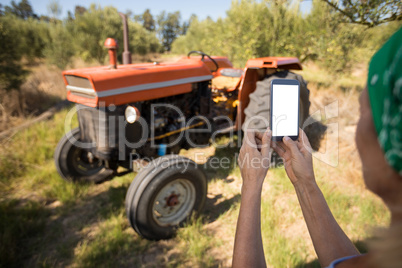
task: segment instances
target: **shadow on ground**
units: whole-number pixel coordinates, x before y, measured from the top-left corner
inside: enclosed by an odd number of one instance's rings
[[[207,219],[207,223],[210,223],[215,221],[232,207],[240,201],[241,196],[242,195],[238,194],[231,198],[227,199],[224,200],[218,203],[217,202],[221,197],[222,199],[222,194],[219,194],[212,198],[207,198],[203,214],[205,215]]]
[[[232,142],[228,142],[226,146],[222,145],[218,146],[215,150],[215,154],[213,156],[209,157],[207,161],[202,167],[203,170],[209,179],[222,179],[226,180],[229,175],[233,172],[237,165],[237,159],[240,148],[236,146],[237,144],[237,136],[235,136]]]

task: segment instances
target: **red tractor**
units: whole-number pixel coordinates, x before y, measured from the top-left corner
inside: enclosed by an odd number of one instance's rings
[[[309,92],[302,77],[289,71],[302,69],[298,58],[280,57],[267,57],[248,60],[244,69],[235,69],[226,57],[211,56],[199,51],[194,51],[174,63],[154,63],[133,64],[129,62],[130,56],[125,51],[123,65],[117,65],[116,56],[116,45],[114,39],[108,39],[104,45],[109,49],[110,65],[104,66],[64,71],[63,76],[67,91],[67,99],[76,104],[79,127],[70,131],[60,141],[56,149],[54,157],[57,169],[61,177],[69,181],[78,182],[84,181],[98,183],[118,175],[118,168],[123,167],[130,172],[133,168],[133,163],[144,159],[153,160],[135,176],[126,196],[126,212],[132,227],[143,237],[154,240],[169,238],[192,214],[200,211],[205,203],[207,191],[207,179],[203,171],[192,160],[178,155],[180,149],[208,146],[215,135],[236,134],[241,138],[242,128],[267,129],[270,110],[270,95],[269,84],[272,79],[281,78],[297,79],[300,83],[300,116],[299,120],[301,127],[309,114]]]

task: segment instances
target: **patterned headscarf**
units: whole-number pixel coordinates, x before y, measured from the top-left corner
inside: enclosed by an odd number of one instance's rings
[[[402,176],[402,28],[400,28],[384,45],[372,58],[370,64],[367,84],[370,102],[374,123],[377,133],[379,142],[384,152],[387,162]]]

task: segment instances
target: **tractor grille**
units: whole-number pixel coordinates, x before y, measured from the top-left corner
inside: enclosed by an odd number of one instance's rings
[[[131,124],[126,123],[124,116],[124,113],[126,106],[114,106],[111,110],[107,107],[101,108],[93,108],[79,104],[76,105],[81,136],[81,140],[86,143],[94,143],[95,145],[91,151],[96,157],[109,160],[119,158],[123,155],[125,157],[134,149],[138,148],[138,145],[142,138],[143,126],[138,122]]]
[[[71,91],[72,94],[88,98],[94,98],[96,97],[96,93],[94,89],[92,87],[91,83],[87,78],[71,75],[65,75],[65,77],[67,81],[67,90]]]
[[[92,86],[90,82],[87,78],[77,76],[69,75],[65,75],[65,77],[67,81],[68,85],[70,85],[76,87],[84,88],[88,89],[92,89]]]
[[[118,122],[114,122],[117,117],[111,112],[107,111],[107,108],[101,109],[88,107],[83,105],[77,104],[76,106],[81,136],[81,140],[86,143],[94,143],[96,150],[92,152],[98,157],[104,159],[110,159],[112,155],[117,149],[117,129],[114,129]],[[111,127],[115,127],[112,130]]]

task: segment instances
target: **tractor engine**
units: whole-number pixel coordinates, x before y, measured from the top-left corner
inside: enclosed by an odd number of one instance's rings
[[[181,148],[188,148],[208,145],[211,129],[208,133],[205,129],[198,131],[203,128],[208,129],[209,119],[211,115],[211,94],[210,81],[193,83],[191,92],[163,98],[130,103],[118,106],[110,105],[103,107],[93,107],[77,104],[77,112],[80,130],[80,141],[87,145],[87,149],[97,158],[105,160],[110,168],[115,169],[119,164],[130,168],[130,161],[133,157],[142,158],[146,157],[151,158],[167,154],[178,153]],[[130,122],[126,110],[134,107],[139,113],[139,118],[134,122]]]
[[[146,122],[148,122],[149,137],[146,144],[140,148],[134,148],[134,151],[142,157],[155,157],[167,154],[178,154],[181,148],[187,149],[193,147],[206,146],[208,143],[211,133],[204,130],[196,131],[204,128],[208,129],[210,122],[211,112],[211,91],[209,81],[192,84],[193,89],[192,92],[159,99],[141,102],[141,115]],[[166,145],[166,151],[160,150],[160,148],[165,148]]]

